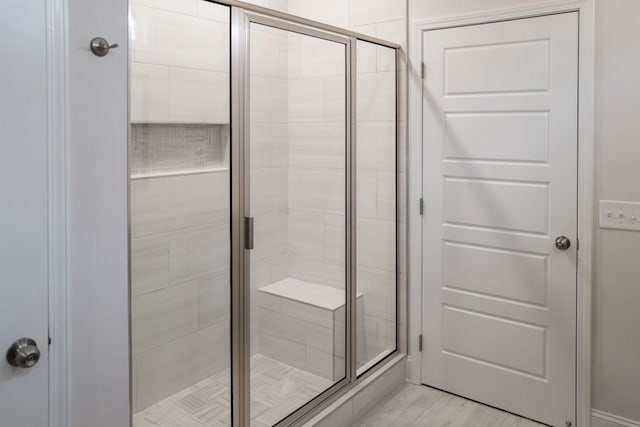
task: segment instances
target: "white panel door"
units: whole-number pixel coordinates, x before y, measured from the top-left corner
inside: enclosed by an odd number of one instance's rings
[[[561,14],[424,32],[423,58],[426,66],[423,106],[423,188],[426,207],[423,219],[423,383],[556,426],[565,426],[567,420],[575,424],[575,365],[576,305],[578,13]],[[566,236],[572,243],[567,250],[558,249],[555,244],[557,236]]]
[[[3,34],[0,38],[0,54],[2,58],[0,68],[0,144],[2,148],[0,155],[0,270],[2,274],[0,288],[0,425],[10,427],[46,427],[48,416],[48,235],[47,99],[45,1],[3,2],[0,24]],[[30,368],[12,366],[6,361],[7,350],[14,341],[24,337],[32,338],[40,349],[39,362]]]

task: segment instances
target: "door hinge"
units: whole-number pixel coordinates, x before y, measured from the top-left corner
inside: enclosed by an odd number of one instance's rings
[[[423,198],[420,198],[419,201],[419,214],[422,215],[424,214],[424,202]]]
[[[245,217],[245,249],[250,250],[254,249],[254,225],[253,218],[251,217]]]
[[[579,238],[576,238],[576,250],[579,251],[580,247],[580,242]]]
[[[420,72],[421,79],[424,79],[425,73],[425,63],[421,61]]]
[[[418,338],[418,351],[421,352],[423,351],[423,336],[421,333]]]

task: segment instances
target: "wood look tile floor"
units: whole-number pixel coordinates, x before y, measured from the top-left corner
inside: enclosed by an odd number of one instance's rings
[[[456,427],[544,427],[544,425],[456,396],[424,386],[407,384],[396,394],[376,409],[368,414],[356,424],[357,427],[392,426]]]
[[[319,394],[330,386],[332,382],[327,379],[293,367],[261,355],[253,355],[251,359],[250,370],[251,392],[251,427],[262,427],[271,426]],[[229,370],[226,369],[139,412],[133,416],[133,427],[221,427],[230,425],[230,401]]]

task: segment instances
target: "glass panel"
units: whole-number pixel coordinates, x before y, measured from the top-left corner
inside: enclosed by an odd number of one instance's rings
[[[394,49],[358,40],[357,45],[357,151],[357,221],[356,226],[357,246],[357,292],[359,296],[356,308],[357,336],[357,374],[361,374],[396,349],[396,157],[396,58]]]
[[[342,44],[252,23],[250,29],[250,207],[254,223],[254,250],[250,252],[251,365],[251,425],[272,425],[300,407],[345,376],[345,286],[346,109],[346,47]]]
[[[133,392],[133,426],[230,425],[230,180],[229,157],[230,113],[230,8],[203,1],[177,9],[170,7],[169,2],[145,2],[144,6],[133,1],[131,12],[131,136],[130,140],[131,208],[131,285]]]

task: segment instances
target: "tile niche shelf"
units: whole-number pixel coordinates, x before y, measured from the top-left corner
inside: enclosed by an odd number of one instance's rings
[[[186,175],[204,173],[224,172],[229,170],[229,124],[225,123],[216,124],[190,123],[131,123],[131,142],[130,163],[131,179],[139,179]]]

